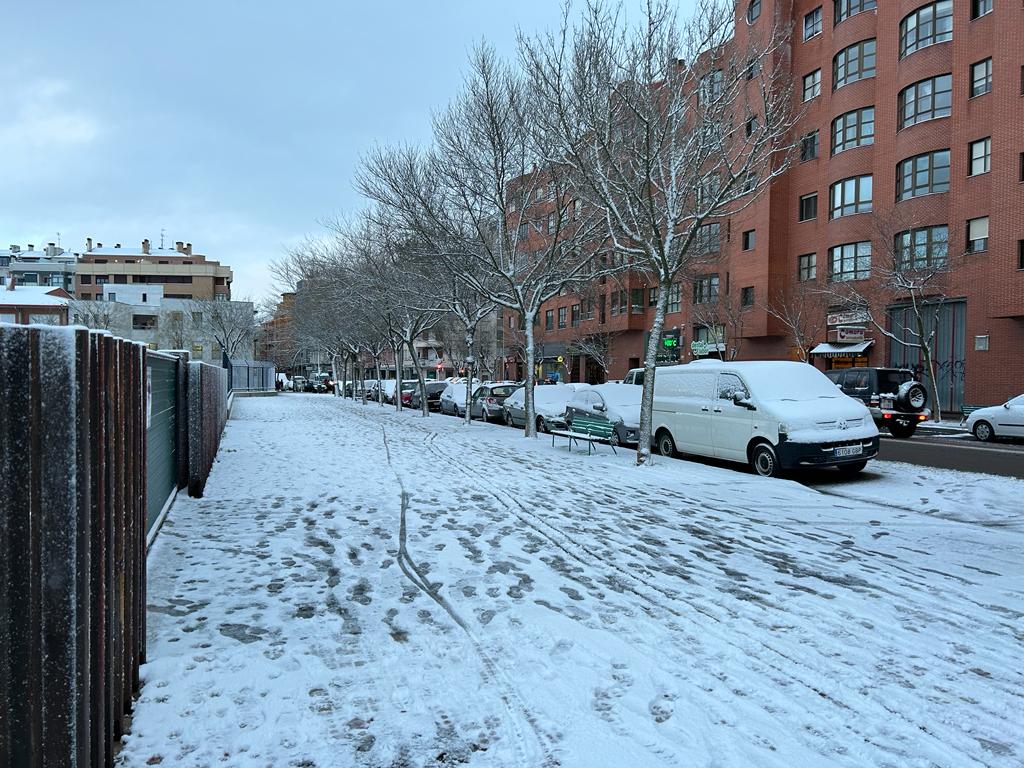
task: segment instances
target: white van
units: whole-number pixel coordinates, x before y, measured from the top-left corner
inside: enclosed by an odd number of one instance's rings
[[[669,457],[677,451],[747,463],[761,476],[776,476],[781,469],[836,466],[847,475],[860,472],[879,450],[879,434],[870,413],[864,404],[842,393],[825,375],[807,363],[780,361],[728,362],[705,360],[687,364],[658,368],[655,379],[652,429],[656,450]]]

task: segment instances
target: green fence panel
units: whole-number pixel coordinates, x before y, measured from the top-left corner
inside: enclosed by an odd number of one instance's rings
[[[177,434],[178,415],[177,410],[177,360],[164,358],[150,353],[147,357],[147,450],[148,456],[147,479],[148,494],[147,515],[147,533],[151,530],[167,500],[176,488],[178,463]]]

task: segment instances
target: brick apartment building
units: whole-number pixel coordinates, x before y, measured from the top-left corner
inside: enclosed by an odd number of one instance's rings
[[[1024,391],[1024,43],[1024,8],[1004,0],[903,0],[876,4],[876,0],[802,0],[790,3],[767,0],[742,0],[737,6],[735,45],[745,45],[749,34],[768,31],[776,14],[792,22],[791,58],[801,151],[790,168],[747,209],[720,224],[720,257],[706,276],[682,282],[670,295],[665,334],[670,340],[660,362],[684,362],[706,354],[743,359],[798,359],[793,336],[767,308],[804,291],[828,298],[837,282],[858,281],[871,289],[871,259],[895,248],[889,238],[928,259],[949,259],[934,351],[943,408],[999,403]],[[541,308],[536,336],[543,373],[557,369],[565,380],[596,381],[619,378],[641,362],[647,330],[653,319],[653,281],[634,274],[593,284],[584,293],[559,296]],[[918,363],[918,352],[879,334],[858,309],[837,302],[823,298],[810,360],[820,368]],[[874,309],[892,332],[906,334],[905,301],[891,293],[886,306]],[[716,306],[732,314],[732,333],[707,318]],[[583,352],[588,339],[605,348],[603,365]],[[880,235],[880,223],[904,222],[892,234]],[[521,374],[509,351],[509,375]]]
[[[176,242],[173,249],[152,247],[149,240],[143,240],[140,248],[122,247],[119,242],[112,247],[104,247],[102,243],[93,244],[92,238],[87,238],[86,249],[78,257],[76,268],[75,295],[81,300],[103,300],[113,292],[116,301],[117,285],[146,286],[161,286],[165,299],[230,300],[233,275],[231,269],[194,252],[191,243]]]

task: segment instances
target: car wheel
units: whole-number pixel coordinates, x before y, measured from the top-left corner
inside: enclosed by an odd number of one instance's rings
[[[988,442],[994,438],[994,432],[990,424],[986,421],[980,420],[975,425],[973,429],[973,434],[979,441]]]
[[[609,444],[614,447],[620,447],[622,444],[619,437],[618,433],[614,430],[609,438]]]
[[[855,462],[841,465],[838,466],[838,470],[841,475],[848,476],[852,476],[858,474],[867,466],[867,460],[865,460]]]
[[[906,439],[911,437],[916,431],[916,423],[904,424],[894,421],[888,425],[888,430],[892,436],[901,439]]]
[[[671,433],[666,430],[663,430],[657,434],[656,442],[656,446],[659,454],[668,457],[673,457],[676,452],[676,447]]]
[[[750,457],[750,464],[753,470],[759,475],[765,477],[776,477],[779,473],[780,469],[776,453],[773,447],[767,443],[757,443],[751,452]]]

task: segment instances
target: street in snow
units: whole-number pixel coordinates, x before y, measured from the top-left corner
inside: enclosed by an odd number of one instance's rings
[[[655,466],[636,469],[631,451],[588,456],[511,429],[312,396],[237,399],[204,499],[178,498],[149,558],[149,663],[120,766],[437,766],[850,766],[1020,766],[1024,760],[1024,522],[1019,511],[1024,482],[873,462],[855,481],[827,483],[826,494],[789,480],[765,480],[743,470],[657,457]]]

